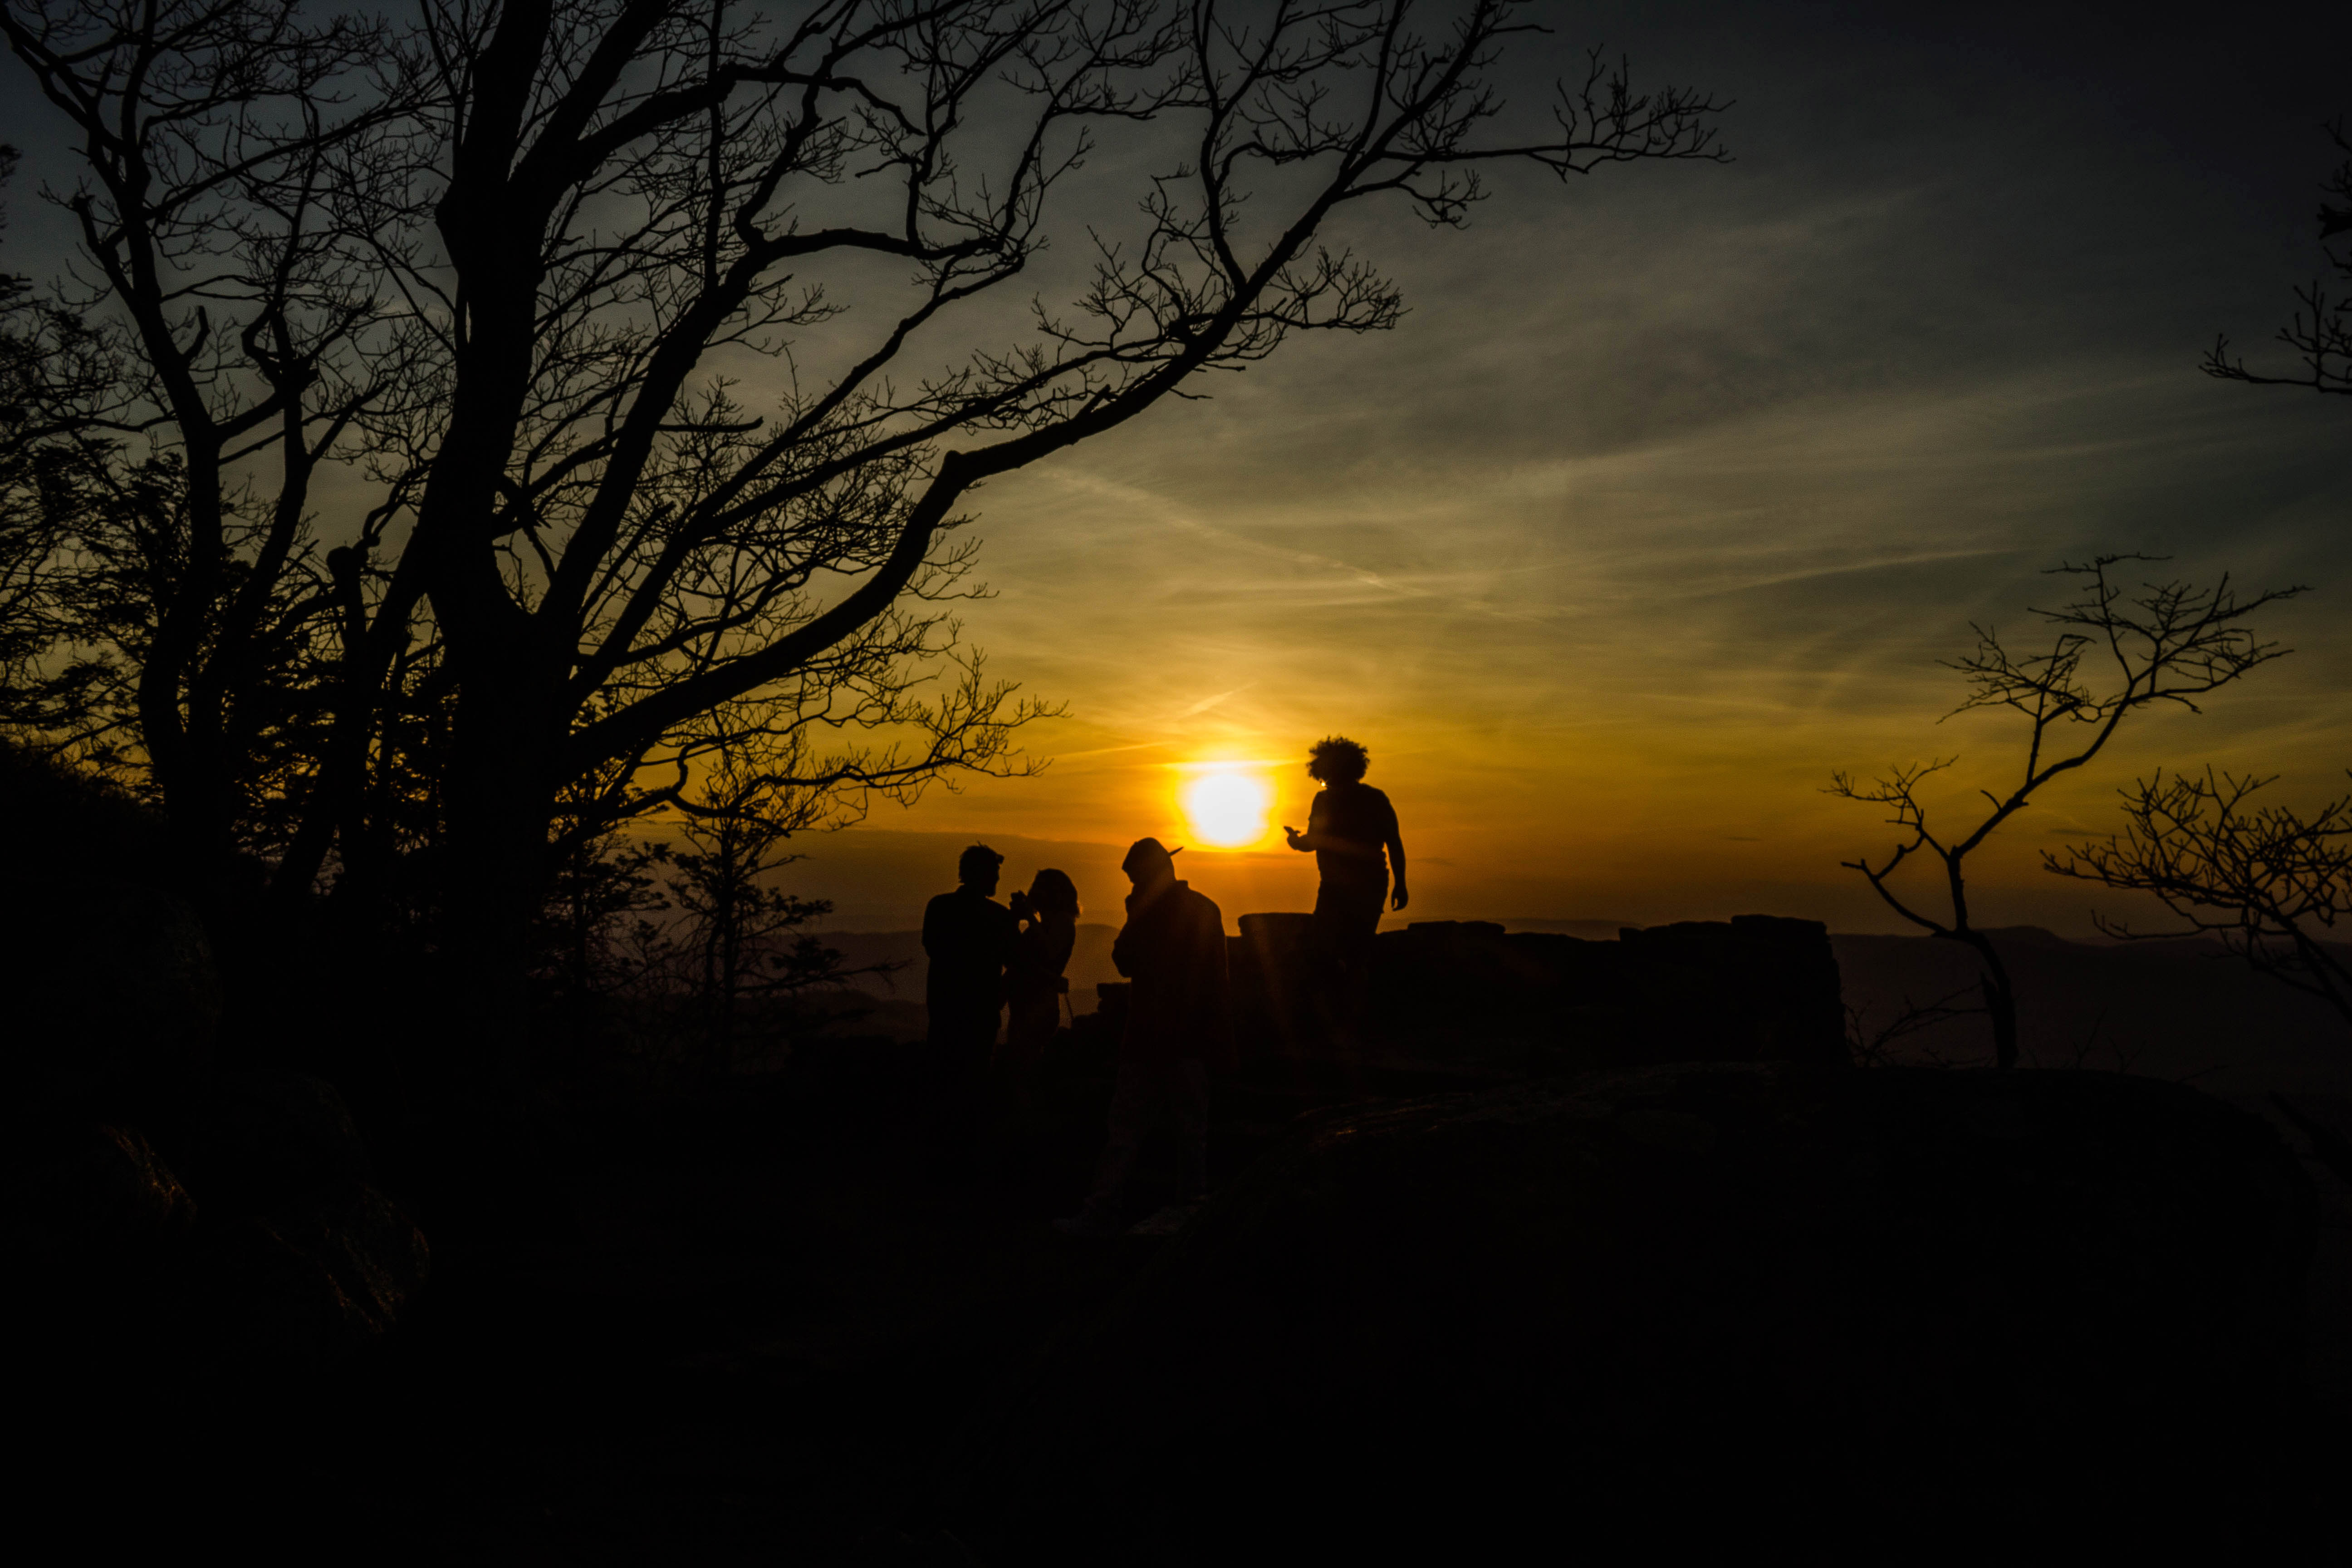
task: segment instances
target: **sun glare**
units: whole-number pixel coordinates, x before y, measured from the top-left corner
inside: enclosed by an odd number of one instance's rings
[[[1211,772],[1191,781],[1182,793],[1181,803],[1192,834],[1199,842],[1211,847],[1234,847],[1254,843],[1266,834],[1270,791],[1260,779],[1243,773]]]

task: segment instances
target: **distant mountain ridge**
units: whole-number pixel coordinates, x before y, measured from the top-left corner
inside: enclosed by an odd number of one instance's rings
[[[843,952],[856,967],[892,963],[904,966],[889,975],[862,976],[853,983],[857,989],[880,998],[920,1003],[923,995],[925,957],[919,930],[853,931],[828,931],[816,933],[824,943]],[[1074,1006],[1082,1013],[1095,1005],[1094,985],[1119,980],[1109,955],[1118,928],[1108,923],[1081,921],[1067,973]],[[1551,931],[1595,941],[1614,941],[1622,922],[1606,921],[1525,919],[1497,921],[1507,930]],[[1394,921],[1386,929],[1395,929],[1408,922]]]
[[[2018,987],[2021,1056],[2026,1066],[2099,1068],[2193,1081],[2216,1092],[2237,1096],[2281,1090],[2352,1099],[2352,1030],[2326,1004],[2255,972],[2209,937],[2097,943],[2074,942],[2030,925],[1990,931]],[[1924,935],[1837,935],[1832,938],[1847,1004],[1866,1039],[1910,1004],[1927,1005],[1974,986],[1979,963],[1964,945]],[[1988,1029],[1979,1016],[1939,1021],[1895,1047],[1895,1059],[1970,1061],[1990,1054]],[[2352,944],[2329,945],[2352,958]]]
[[[2209,937],[2106,944],[2069,941],[2037,926],[2019,926],[1993,931],[2019,989],[2022,1051],[2028,1066],[2116,1068],[2193,1081],[2222,1094],[2315,1093],[2352,1103],[2352,1031],[2324,1004],[2250,970]],[[1972,987],[1977,972],[1974,955],[1958,944],[1923,935],[1833,934],[1846,1004],[1866,1039],[1910,1004],[1929,1004]],[[919,1035],[925,969],[919,931],[823,932],[822,939],[858,965],[894,963],[904,966],[888,975],[861,977],[855,984],[878,1004],[872,1025],[880,1033]],[[1897,1059],[1972,1062],[1990,1051],[1982,1017],[1960,1016],[1941,1021],[1896,1044]],[[1118,979],[1109,959],[1115,926],[1084,921],[1069,965],[1072,1005],[1079,1014],[1094,1010],[1096,984]],[[1508,930],[1556,931],[1587,940],[1614,940],[1617,926],[1605,921],[1522,919],[1497,921]],[[2350,956],[2352,944],[2333,944]]]

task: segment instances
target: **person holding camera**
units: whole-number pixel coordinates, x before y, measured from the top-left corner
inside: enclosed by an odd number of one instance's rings
[[[1065,972],[1074,948],[1080,905],[1073,880],[1060,869],[1040,869],[1025,893],[1016,889],[1010,898],[1011,910],[1020,928],[1004,976],[1010,1016],[1000,1061],[1018,1073],[1034,1071],[1058,1027],[1068,984]]]

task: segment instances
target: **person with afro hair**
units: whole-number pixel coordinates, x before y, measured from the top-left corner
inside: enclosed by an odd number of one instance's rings
[[[1313,916],[1318,942],[1355,987],[1361,987],[1383,906],[1402,911],[1409,904],[1405,853],[1395,810],[1385,793],[1362,782],[1370,759],[1365,746],[1343,736],[1328,736],[1311,747],[1307,773],[1324,785],[1312,801],[1307,830],[1284,827],[1290,849],[1316,854],[1320,880]]]

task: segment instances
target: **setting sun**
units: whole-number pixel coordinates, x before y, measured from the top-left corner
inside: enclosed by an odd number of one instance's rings
[[[1265,836],[1270,792],[1262,780],[1239,772],[1209,773],[1190,782],[1181,798],[1192,834],[1200,842],[1212,847],[1234,847],[1250,844]]]

